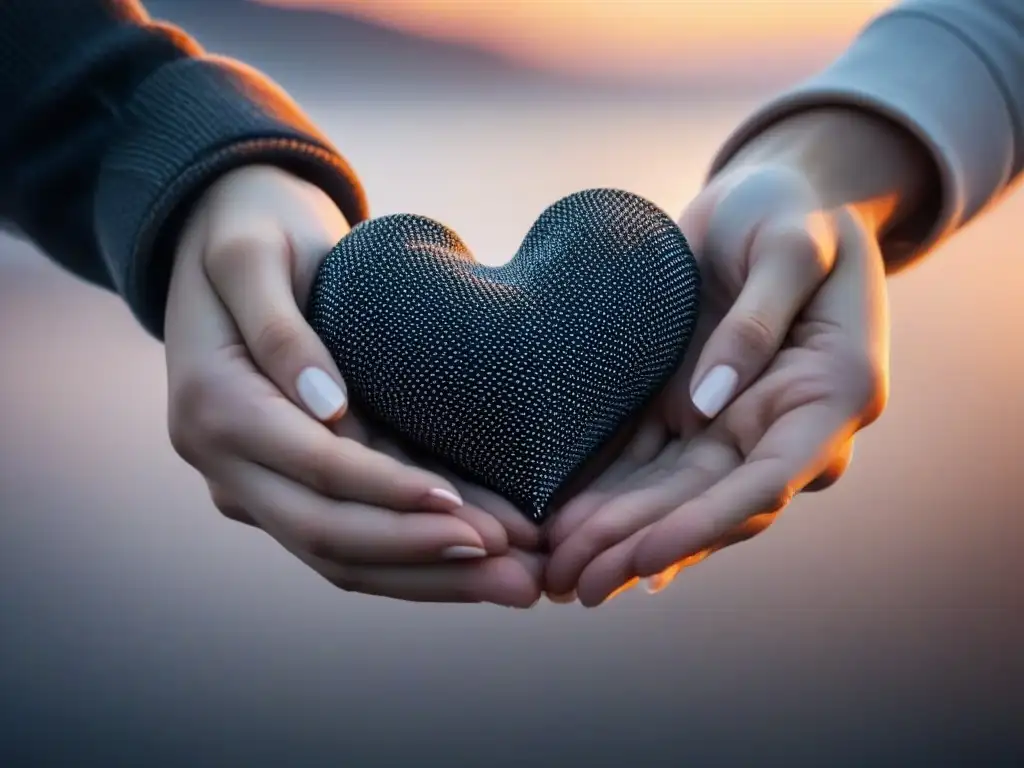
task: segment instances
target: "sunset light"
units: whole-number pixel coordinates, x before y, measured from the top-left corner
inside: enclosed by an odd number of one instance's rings
[[[889,0],[389,0],[256,0],[263,3],[285,7],[337,11],[426,37],[478,47],[530,66],[604,77],[659,77],[715,70],[741,73],[755,63],[772,66],[772,62],[823,62],[840,50],[867,20],[891,4]]]

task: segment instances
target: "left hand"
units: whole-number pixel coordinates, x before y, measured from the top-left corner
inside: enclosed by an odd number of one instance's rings
[[[873,228],[851,207],[826,212],[810,185],[789,169],[760,166],[722,175],[699,196],[684,217],[683,227],[699,260],[704,280],[701,314],[691,355],[645,416],[631,445],[594,483],[560,510],[547,531],[552,552],[546,575],[546,590],[560,595],[576,589],[582,604],[593,607],[647,576],[651,592],[665,587],[682,567],[764,530],[797,492],[827,487],[841,475],[849,461],[854,433],[880,416],[887,396],[888,324],[883,264]]]
[[[495,495],[410,459],[384,434],[346,408],[342,378],[326,348],[306,322],[302,309],[320,262],[349,227],[337,207],[316,187],[274,167],[250,166],[230,171],[211,184],[189,214],[174,259],[165,320],[171,445],[207,480],[215,506],[227,517],[257,526],[325,579],[344,590],[421,602],[487,602],[524,608],[539,599],[543,560],[529,549],[538,535],[531,523]],[[315,369],[320,375],[311,379],[304,374]]]

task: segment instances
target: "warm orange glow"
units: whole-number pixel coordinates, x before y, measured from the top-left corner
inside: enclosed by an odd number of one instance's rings
[[[673,75],[713,68],[742,73],[767,56],[795,59],[818,58],[838,51],[870,17],[890,5],[892,0],[387,0],[258,0],[268,4],[309,9],[336,10],[430,38],[474,45],[531,65],[592,74],[645,75]]]
[[[604,600],[605,603],[626,592],[632,589],[639,584],[640,580],[638,577],[634,577],[610,593]]]
[[[706,559],[711,554],[711,550],[709,549],[683,559],[659,573],[651,577],[648,582],[648,590],[653,593],[660,592],[669,586],[682,571],[695,565]]]

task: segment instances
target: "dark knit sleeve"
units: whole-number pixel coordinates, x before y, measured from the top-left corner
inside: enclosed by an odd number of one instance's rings
[[[294,173],[325,190],[352,225],[368,216],[362,188],[348,164],[279,87],[257,72],[235,61],[206,55],[196,43],[176,28],[153,22],[135,0],[26,0],[0,3],[0,157],[0,219],[10,222],[57,262],[83,278],[119,292],[146,329],[161,337],[167,288],[178,232],[190,205],[215,177],[244,164],[273,164]]]

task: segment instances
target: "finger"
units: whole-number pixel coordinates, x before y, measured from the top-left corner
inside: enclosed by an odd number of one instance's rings
[[[203,245],[206,240],[206,219],[201,217],[184,233],[176,256],[168,291],[168,306],[164,334],[170,384],[175,384],[179,374],[187,375],[210,364],[211,360],[222,350],[240,341],[237,330],[206,276],[202,262]]]
[[[478,530],[482,530],[485,524],[497,524],[507,537],[509,545],[517,549],[530,550],[538,548],[541,542],[540,528],[508,501],[497,494],[474,484],[452,477],[451,481],[467,501],[467,506],[454,514],[460,514],[464,511],[474,517],[462,516]]]
[[[756,516],[745,521],[713,546],[679,561],[658,574],[643,579],[645,589],[648,593],[653,595],[665,590],[683,571],[705,561],[712,555],[733,545],[747,541],[766,530],[776,518],[778,514],[767,514]]]
[[[208,485],[212,503],[225,518],[251,526],[258,527],[256,523],[245,509],[219,485],[209,481]]]
[[[609,467],[586,489],[559,509],[544,526],[545,539],[555,549],[576,529],[617,493],[621,493],[630,484],[635,487],[643,482],[649,473],[668,463],[675,463],[682,445],[678,442],[669,444],[667,431],[660,419],[649,419],[640,428],[620,457]]]
[[[822,472],[842,445],[851,437],[855,428],[849,413],[831,403],[816,402],[785,414],[770,427],[744,463],[696,497],[682,505],[649,528],[635,551],[634,568],[640,576],[654,575],[677,561],[695,554],[711,546],[746,520],[757,515],[776,513],[786,506],[796,491]]]
[[[526,549],[536,548],[539,538],[538,529],[506,499],[480,486],[467,482],[428,457],[420,457],[414,461],[407,452],[393,440],[376,436],[372,442],[373,448],[396,459],[406,465],[419,465],[445,479],[457,495],[466,501],[463,505],[451,511],[453,515],[467,522],[482,535],[485,541],[505,541],[515,547]],[[352,419],[342,419],[342,424]]]
[[[390,455],[373,449],[350,438],[341,437],[308,418],[284,399],[267,398],[263,407],[241,422],[245,427],[236,431],[232,447],[237,453],[326,497],[413,512],[453,512],[465,506],[461,496],[447,479],[418,467],[408,465]],[[502,552],[508,546],[505,532],[499,525],[485,523],[478,529],[489,552]]]
[[[786,214],[758,223],[749,243],[749,271],[737,299],[703,347],[691,381],[691,400],[695,409],[707,418],[713,418],[764,370],[784,342],[795,318],[833,267],[836,237],[829,218],[819,211],[806,214]],[[709,258],[738,261],[743,257],[738,252],[713,253]],[[739,248],[746,245],[731,242],[717,247]]]
[[[680,469],[680,458],[686,446],[680,439],[662,443],[661,452],[641,462],[636,456],[623,456],[618,464],[609,469],[609,476],[593,489],[576,498],[551,521],[546,531],[548,545],[551,551],[556,551],[588,521],[609,504],[632,492],[655,487]]]
[[[334,585],[346,591],[416,602],[473,603],[487,603],[518,608],[530,608],[540,599],[540,576],[544,565],[538,556],[514,550],[507,555],[473,562],[400,567],[345,565],[321,559],[308,559],[307,563]]]
[[[583,567],[576,582],[576,592],[579,602],[586,608],[596,607],[640,585],[641,581],[633,571],[632,553],[644,532],[639,531],[599,555]]]
[[[875,243],[852,217],[839,217],[842,246],[833,273],[806,308],[804,319],[808,327],[816,324],[834,329],[835,349],[829,350],[839,375],[813,401],[797,405],[777,416],[750,451],[744,465],[652,527],[637,548],[635,566],[642,576],[656,574],[677,560],[705,549],[747,518],[781,510],[796,493],[825,471],[856,431],[879,415],[887,392],[888,322],[883,263]],[[757,410],[757,387],[743,393],[752,410]],[[857,351],[853,356],[840,347],[839,341]],[[742,413],[740,400],[734,410]]]
[[[648,482],[640,488],[616,495],[584,522],[553,551],[546,575],[547,590],[562,594],[576,587],[585,568],[603,553],[669,514],[685,500],[692,498],[725,476],[740,463],[740,458],[732,448],[722,443],[698,438],[691,443],[681,464],[667,467],[649,477]]]
[[[621,592],[623,584],[641,584],[650,595],[666,588],[682,569],[698,563],[710,554],[710,549],[690,556],[673,564],[658,574],[642,579],[635,572],[633,556],[636,548],[645,535],[645,531],[639,531],[628,539],[603,553],[586,567],[581,574],[577,591],[580,602],[586,607],[595,607],[602,604]]]
[[[348,400],[344,382],[330,354],[304,317],[296,301],[292,271],[296,256],[286,234],[273,223],[248,222],[245,231],[238,231],[239,224],[235,222],[223,231],[211,230],[204,259],[206,272],[214,288],[231,315],[256,365],[286,396],[318,420],[328,422],[339,419],[347,408]]]
[[[643,587],[648,594],[654,595],[666,590],[682,571],[701,562],[711,554],[712,550],[708,549],[677,562],[663,571],[642,581]]]
[[[806,492],[818,492],[830,488],[845,474],[852,460],[854,449],[855,441],[851,439],[839,449],[836,455],[821,474],[807,485],[802,491]]]
[[[578,594],[581,603],[589,607],[602,604],[615,595],[624,583],[633,583],[638,577],[634,565],[634,554],[637,546],[644,537],[647,531],[639,531],[628,539],[603,553],[585,568],[580,577]],[[774,515],[765,515],[746,520],[712,546],[676,561],[665,569],[640,581],[648,594],[656,594],[669,586],[683,570],[690,568],[705,560],[711,555],[725,548],[749,539],[767,528],[774,519]]]
[[[448,514],[421,513],[409,514],[353,502],[335,502],[313,492],[306,487],[256,465],[237,462],[220,468],[219,474],[225,487],[249,513],[261,528],[296,554],[305,553],[321,559],[357,564],[369,563],[392,564],[420,563],[482,558],[488,555],[480,535],[466,523]]]
[[[889,312],[884,260],[880,252],[878,243],[852,214],[846,213],[836,218],[841,234],[841,252],[832,276],[817,293],[807,309],[806,316],[809,326],[816,324],[834,327],[857,353],[845,362],[849,367],[843,371],[847,386],[859,408],[859,426],[863,428],[873,422],[883,411],[888,397],[889,379]]]

